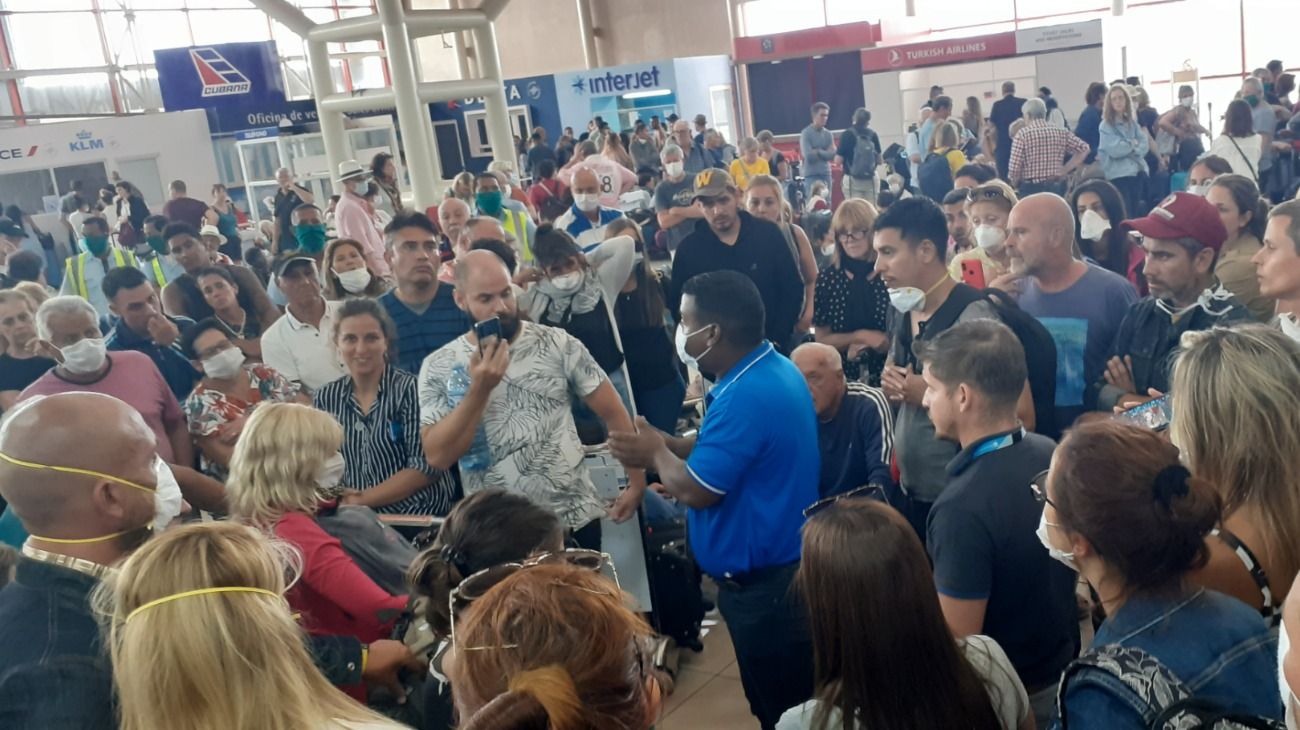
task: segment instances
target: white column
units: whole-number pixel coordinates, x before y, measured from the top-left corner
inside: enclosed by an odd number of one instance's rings
[[[583,58],[586,69],[590,70],[600,65],[598,50],[595,35],[591,9],[590,0],[576,0],[579,31],[583,46]]]
[[[352,154],[345,135],[345,118],[343,113],[326,109],[317,104],[317,112],[331,180],[337,173],[339,163],[346,159],[350,158]],[[330,67],[329,57],[326,43],[318,41],[307,41],[306,44],[313,95],[317,99],[324,98],[335,93]],[[332,183],[335,194],[341,193],[341,187],[336,183]]]
[[[497,82],[492,92],[485,96],[486,127],[494,159],[499,160],[517,162],[513,139],[513,134],[501,71],[500,61],[493,24],[474,29],[475,45],[484,79],[491,79]]]
[[[377,5],[395,100],[396,113],[402,134],[403,146],[406,152],[406,165],[411,177],[415,210],[422,210],[437,203],[437,181],[441,176],[441,167],[436,148],[432,143],[431,120],[427,109],[418,98],[417,91],[418,80],[413,55],[411,40],[407,32],[401,0],[378,0]]]

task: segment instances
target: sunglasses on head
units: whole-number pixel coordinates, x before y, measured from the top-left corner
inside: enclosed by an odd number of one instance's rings
[[[967,192],[967,202],[974,202],[999,199],[1005,200],[1009,200],[1004,190],[997,186],[993,185],[973,187]]]
[[[884,497],[884,488],[877,484],[868,484],[851,489],[845,492],[820,499],[803,510],[803,516],[807,519],[844,499],[873,498],[877,496],[883,501]]]

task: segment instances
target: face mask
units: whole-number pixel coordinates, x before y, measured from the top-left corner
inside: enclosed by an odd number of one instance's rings
[[[1080,219],[1080,235],[1084,240],[1096,241],[1100,240],[1111,227],[1110,222],[1095,211],[1090,209],[1084,212]]]
[[[244,353],[236,347],[232,347],[202,361],[203,370],[208,377],[219,380],[232,378],[239,372],[245,358]]]
[[[1189,109],[1193,108],[1194,104],[1194,97],[1186,97],[1179,100],[1182,107]]]
[[[578,289],[582,284],[584,276],[582,271],[575,271],[561,276],[552,278],[551,283],[556,289],[562,292],[572,292]]]
[[[494,217],[500,214],[502,207],[502,193],[499,191],[486,191],[475,194],[475,201],[477,209],[482,213]]]
[[[63,366],[71,373],[82,375],[94,373],[104,366],[106,359],[106,341],[102,338],[87,338],[61,349],[60,353],[63,359]]]
[[[294,228],[294,234],[301,250],[308,253],[318,253],[323,250],[326,240],[326,227],[322,224],[296,224]]]
[[[1244,97],[1244,100],[1252,107],[1257,107],[1259,103],[1259,96],[1251,94]]]
[[[370,273],[367,269],[363,268],[344,272],[333,271],[346,293],[359,294],[365,291],[371,281],[372,277]]]
[[[687,343],[690,338],[705,330],[712,325],[707,325],[691,333],[686,333],[679,323],[675,336],[675,343],[678,356],[681,361],[690,368],[699,370],[698,358],[689,354],[686,349]],[[699,357],[705,357],[712,348],[712,345],[699,355]]]
[[[897,183],[889,183],[889,190],[896,196],[900,194],[902,188],[901,184]]]
[[[155,515],[153,525],[156,532],[164,529],[176,518],[180,515],[182,506],[182,494],[177,481],[169,465],[160,459],[155,462],[155,471],[157,487],[154,493]]]
[[[1046,520],[1045,509],[1036,532],[1036,534],[1042,544],[1048,551],[1051,557],[1062,563],[1073,571],[1078,572],[1078,565],[1072,552],[1066,552],[1057,548],[1051,544],[1048,529],[1049,524]],[[1052,524],[1052,526],[1060,526]]]
[[[821,246],[821,251],[823,255],[828,257],[833,255],[835,251],[835,244],[832,243]]]
[[[320,488],[328,490],[337,487],[342,481],[346,466],[346,463],[341,453],[336,453],[323,463],[320,475],[316,479],[317,484]]]
[[[1163,299],[1156,299],[1156,307],[1175,319],[1196,308],[1201,308],[1208,314],[1215,317],[1221,317],[1231,309],[1233,294],[1221,285],[1216,285],[1202,291],[1195,303],[1176,310],[1171,303]]]
[[[584,212],[591,212],[595,210],[599,207],[599,195],[590,193],[576,193],[574,196],[575,206],[580,210]]]
[[[925,302],[928,295],[938,288],[949,277],[945,276],[932,286],[929,290],[923,291],[915,287],[904,287],[888,289],[888,294],[892,305],[899,311],[905,314],[917,310],[924,309]]]
[[[1206,197],[1210,185],[1207,183],[1203,183],[1198,185],[1190,185],[1187,190],[1188,193],[1201,197]]]
[[[1277,666],[1279,689],[1285,709],[1285,724],[1288,730],[1298,730],[1300,726],[1297,722],[1294,708],[1297,702],[1296,695],[1290,687],[1283,670],[1283,665],[1290,648],[1290,642],[1284,620],[1279,625]]]
[[[161,236],[149,236],[147,240],[148,247],[154,252],[159,255],[166,255],[169,253],[165,239]]]
[[[672,162],[668,163],[665,163],[665,173],[668,178],[677,178],[683,175],[684,171],[684,163],[680,162]]]
[[[1003,229],[987,225],[979,225],[974,230],[974,238],[976,243],[981,249],[988,250],[996,250],[1001,248],[1005,242],[1006,238],[1006,233]]]
[[[1294,341],[1300,344],[1300,322],[1297,321],[1294,315],[1284,314],[1278,317],[1280,327],[1283,333]]]
[[[109,244],[109,239],[105,236],[85,236],[83,239],[83,245],[88,252],[97,257],[101,257],[107,252]]]

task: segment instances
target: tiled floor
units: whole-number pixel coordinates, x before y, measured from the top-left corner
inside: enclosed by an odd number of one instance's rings
[[[710,628],[708,635],[703,638],[704,651],[698,654],[687,650],[682,651],[675,691],[666,701],[663,719],[655,726],[657,730],[699,730],[726,729],[751,730],[758,727],[758,723],[750,713],[741,685],[729,634],[715,611],[707,618],[720,622]]]

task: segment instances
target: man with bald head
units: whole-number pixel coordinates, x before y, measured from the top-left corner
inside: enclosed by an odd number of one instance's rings
[[[474,328],[427,357],[419,373],[423,451],[431,465],[447,470],[459,462],[466,495],[490,488],[502,488],[551,507],[581,547],[600,549],[600,519],[606,515],[619,522],[633,516],[645,490],[644,471],[628,469],[630,485],[611,507],[602,503],[586,469],[581,445],[569,406],[573,397],[583,400],[610,430],[630,431],[633,423],[607,376],[581,342],[563,330],[520,320],[510,275],[501,259],[490,251],[469,251],[457,264],[456,304],[475,322],[497,322],[500,335],[479,339]],[[476,438],[486,439],[487,450],[473,448]]]
[[[605,239],[605,230],[608,224],[624,215],[621,209],[604,205],[602,199],[602,184],[595,170],[583,164],[574,171],[571,180],[571,187],[574,204],[554,222],[554,227],[567,231],[584,251],[599,245]]]
[[[14,582],[0,592],[0,726],[7,728],[114,728],[111,670],[89,597],[110,566],[147,539],[155,519],[156,443],[154,433],[134,409],[112,396],[74,391],[19,403],[0,427],[0,491],[29,534]]]
[[[1010,214],[1006,247],[1010,257],[1012,272],[1026,277],[1021,283],[1020,307],[1040,321],[1051,334],[1057,348],[1056,429],[1063,432],[1082,412],[1095,408],[1096,404],[1084,402],[1089,386],[1101,378],[1110,350],[1122,321],[1130,306],[1137,301],[1137,293],[1126,279],[1101,267],[1074,257],[1074,214],[1067,202],[1056,194],[1040,193],[1021,199]]]
[[[456,306],[453,296],[454,284],[439,281],[440,257],[436,229],[427,216],[421,213],[397,215],[384,229],[385,257],[394,275],[396,287],[377,298],[396,324],[398,337],[398,367],[413,373],[418,372],[425,357],[466,331],[470,323]]]
[[[883,391],[860,382],[847,382],[840,357],[836,348],[820,343],[806,343],[794,349],[791,359],[804,377],[811,393],[818,421],[818,433],[821,456],[820,497],[833,496],[867,484],[891,487],[890,465],[893,445],[892,411]]]

